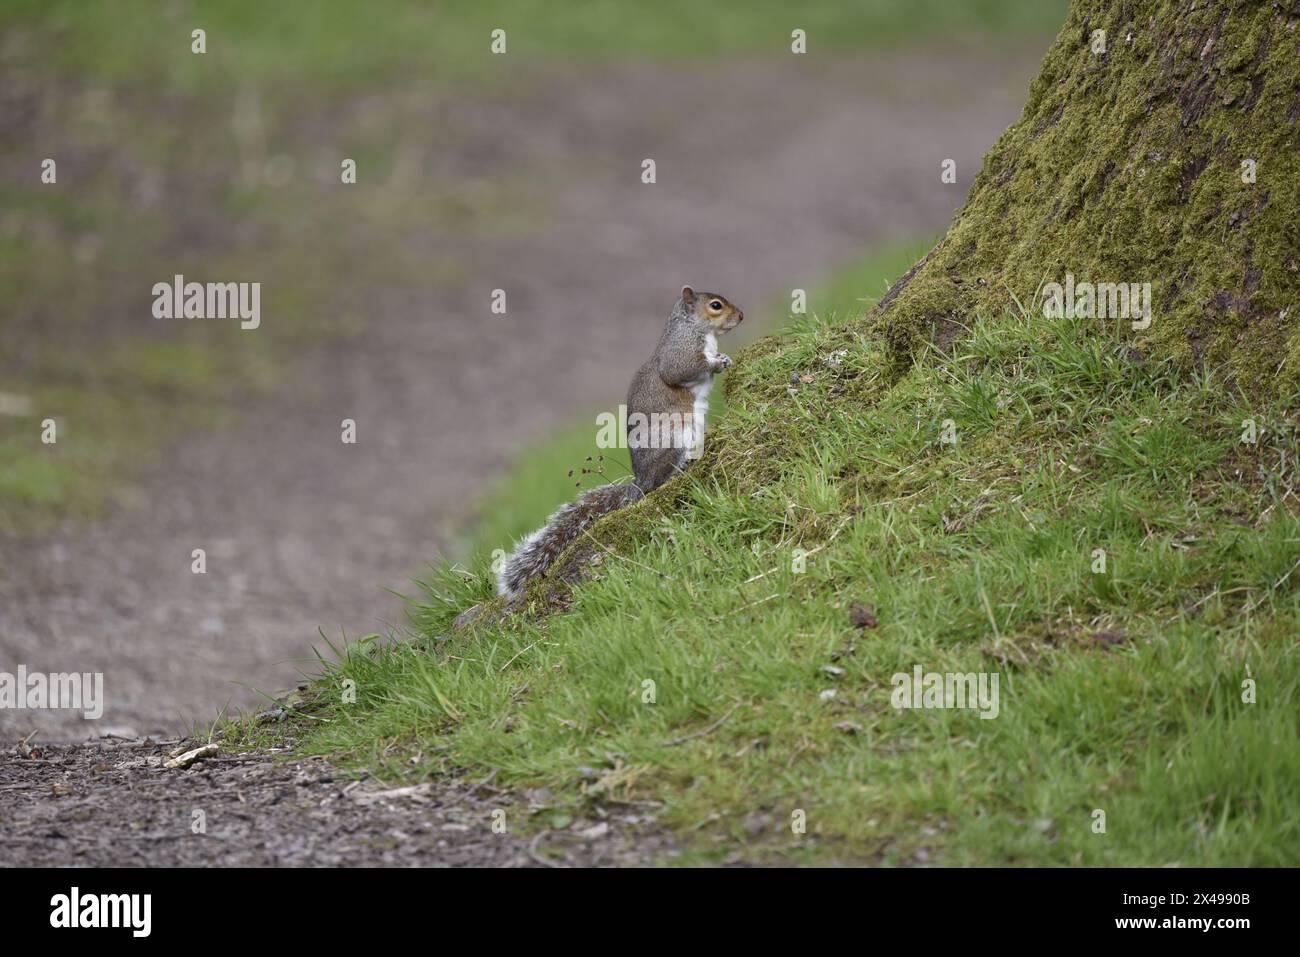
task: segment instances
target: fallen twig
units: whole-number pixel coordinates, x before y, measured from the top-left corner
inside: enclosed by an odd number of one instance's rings
[[[740,705],[735,705],[715,722],[700,731],[695,732],[676,738],[664,743],[663,747],[674,747],[692,740],[706,736],[714,731],[729,719],[729,718]]]

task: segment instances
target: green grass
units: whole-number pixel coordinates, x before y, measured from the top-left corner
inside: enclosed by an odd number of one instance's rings
[[[875,861],[891,864],[1284,865],[1300,854],[1300,669],[1293,640],[1300,625],[1300,522],[1297,518],[1296,396],[1256,405],[1231,396],[1213,374],[1181,379],[1164,361],[1133,352],[1121,327],[1020,315],[988,316],[947,355],[930,353],[908,370],[893,370],[856,309],[757,343],[728,374],[729,409],[711,429],[707,456],[685,476],[595,529],[609,551],[564,608],[531,593],[533,613],[448,638],[450,618],[491,591],[488,548],[533,525],[566,491],[551,473],[583,449],[577,437],[537,472],[520,471],[504,490],[514,509],[462,566],[440,568],[412,610],[419,639],[350,649],[310,692],[308,750],[333,752],[394,781],[499,768],[496,784],[550,786],[560,809],[632,800],[662,802],[659,820],[679,830],[693,860]],[[918,665],[931,672],[997,672],[1002,696],[995,720],[962,710],[895,710],[891,678]],[[858,629],[850,618],[853,605],[869,605],[877,624]],[[1239,441],[1246,417],[1265,428],[1255,445]],[[356,681],[357,703],[339,703],[342,680]],[[1094,811],[1106,812],[1106,833],[1093,833]],[[806,814],[806,834],[791,833],[796,811]],[[1257,682],[1255,703],[1242,700],[1246,680]],[[1106,550],[1105,573],[1095,573],[1095,549]],[[899,275],[910,261],[900,255],[887,274]],[[939,441],[951,419],[957,443]]]
[[[838,269],[822,288],[811,290],[805,314],[788,316],[787,333],[794,335],[813,335],[837,321],[860,317],[883,296],[894,279],[926,254],[940,237],[931,237],[896,241],[870,248],[857,260]]]

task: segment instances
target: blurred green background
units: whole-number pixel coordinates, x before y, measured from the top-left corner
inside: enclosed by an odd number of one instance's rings
[[[449,82],[495,74],[481,55],[491,30],[505,29],[510,53],[525,59],[703,58],[757,54],[783,42],[794,26],[805,30],[819,48],[870,49],[939,36],[949,41],[1041,35],[1059,27],[1067,4],[1061,0],[815,0],[793,6],[783,0],[664,0],[651,4],[612,0],[560,3],[537,0],[490,0],[444,3],[415,0],[283,0],[275,3],[248,0],[9,0],[0,14],[0,26],[42,49],[44,65],[57,74],[95,79],[132,88],[201,93],[224,78],[256,83],[268,92],[325,96],[394,82]],[[206,30],[220,71],[195,60],[177,39],[198,26]],[[239,36],[239,45],[222,45],[222,36]]]
[[[156,461],[170,436],[220,423],[239,396],[271,395],[285,383],[287,361],[308,343],[359,336],[368,322],[366,290],[379,282],[421,289],[465,274],[453,249],[426,256],[409,232],[487,222],[505,236],[545,229],[545,190],[487,162],[471,172],[422,181],[420,190],[387,200],[345,192],[322,204],[318,185],[336,179],[343,154],[390,181],[461,136],[454,124],[425,123],[425,96],[448,90],[507,99],[529,87],[540,71],[623,61],[721,63],[787,51],[792,25],[807,31],[812,52],[1038,43],[1062,22],[1065,0],[863,0],[853,3],[712,2],[384,2],[221,0],[9,0],[0,10],[0,126],[0,386],[0,438],[0,532],[32,532],[61,517],[96,514],[121,480]],[[170,277],[175,272],[236,276],[272,274],[262,309],[283,318],[253,336],[233,336],[221,327],[140,322],[148,303],[136,276]],[[36,443],[36,417],[48,412],[77,438],[54,453]],[[58,187],[39,184],[40,161],[57,156]],[[509,57],[487,55],[490,31],[505,29]],[[206,54],[191,53],[191,30],[206,30]]]

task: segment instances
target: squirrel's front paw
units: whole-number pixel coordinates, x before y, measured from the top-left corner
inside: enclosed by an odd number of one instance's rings
[[[719,372],[729,368],[732,364],[732,359],[727,355],[718,353],[713,361],[713,372]]]

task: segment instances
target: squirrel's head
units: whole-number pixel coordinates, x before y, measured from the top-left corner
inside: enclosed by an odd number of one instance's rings
[[[725,332],[733,328],[744,320],[743,312],[724,297],[712,292],[697,292],[689,286],[683,286],[680,303],[681,309],[716,332]]]

